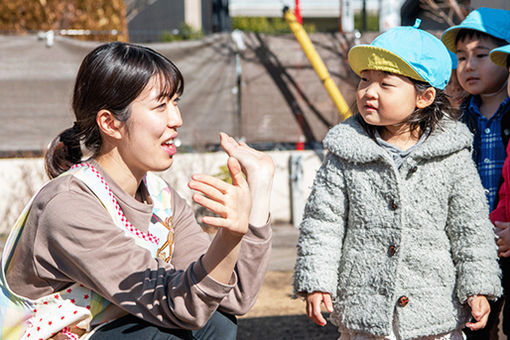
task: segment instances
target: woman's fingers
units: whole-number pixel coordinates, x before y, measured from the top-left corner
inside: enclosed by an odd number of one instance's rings
[[[196,175],[192,175],[192,181],[190,181],[190,183],[195,182],[202,183],[208,186],[212,187],[216,189],[223,194],[224,194],[229,190],[230,186],[230,184],[225,182],[220,179],[213,176],[202,174],[194,174]]]
[[[229,158],[227,162],[227,163],[232,180],[232,183],[237,186],[243,186],[243,187],[247,186],[247,183],[245,178],[241,169],[241,166],[239,162],[236,158],[230,157]]]
[[[222,217],[226,217],[226,209],[225,205],[221,203],[214,200],[210,199],[205,196],[197,194],[194,194],[192,197],[193,201],[207,209]]]
[[[223,132],[220,132],[220,144],[221,146],[228,155],[231,156],[235,149],[239,144],[235,141],[236,140]]]

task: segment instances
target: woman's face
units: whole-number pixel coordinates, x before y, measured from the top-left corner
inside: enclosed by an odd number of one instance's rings
[[[123,131],[123,141],[119,149],[123,159],[134,174],[143,176],[148,171],[162,171],[167,169],[172,165],[173,157],[177,150],[174,141],[178,135],[177,130],[182,124],[182,119],[177,103],[179,99],[176,94],[173,98],[163,97],[160,98],[161,88],[161,83],[159,77],[154,76],[143,91],[130,105],[130,117],[127,121]]]

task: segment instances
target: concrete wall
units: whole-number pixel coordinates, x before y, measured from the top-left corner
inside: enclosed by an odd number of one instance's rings
[[[30,159],[0,159],[0,188],[2,188],[2,198],[0,202],[0,234],[8,232],[25,205],[31,197],[47,180],[44,170],[43,160],[38,158]],[[276,169],[271,201],[271,213],[274,221],[287,223],[291,222],[291,210],[289,178],[289,160],[292,155],[301,154],[303,165],[302,187],[301,204],[305,201],[309,194],[315,174],[321,163],[319,155],[311,151],[282,151],[280,152],[269,152],[275,163]],[[194,154],[177,154],[172,167],[167,171],[159,174],[166,180],[191,204],[191,193],[187,186],[187,182],[192,174],[197,173],[217,174],[221,171],[220,167],[226,164],[227,157],[223,152],[216,153]]]

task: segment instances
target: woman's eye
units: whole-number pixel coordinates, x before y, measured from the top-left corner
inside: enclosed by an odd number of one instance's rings
[[[369,80],[367,79],[368,78],[362,77],[359,79],[363,82],[367,82]]]
[[[392,84],[384,82],[383,81],[382,86],[387,87],[391,87],[392,85]]]
[[[156,107],[158,110],[162,110],[166,108],[166,103],[162,103]]]

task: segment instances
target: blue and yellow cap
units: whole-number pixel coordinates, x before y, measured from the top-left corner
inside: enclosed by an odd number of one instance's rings
[[[355,46],[348,52],[348,60],[353,71],[359,76],[363,70],[372,70],[385,71],[405,76],[417,80],[426,82],[439,89],[444,89],[450,79],[452,68],[452,62],[447,49],[440,40],[431,34],[418,28],[421,22],[418,18],[414,26],[402,26],[391,29],[378,36],[370,45],[361,45]]]
[[[501,66],[507,68],[507,60],[510,54],[510,45],[507,45],[493,49],[490,53],[490,58],[493,63],[499,66]]]
[[[459,25],[448,28],[442,35],[441,39],[448,49],[456,54],[456,47],[455,43],[458,32],[462,29],[467,29],[479,31],[500,39],[502,39],[510,42],[510,35],[508,27],[510,20],[510,11],[506,10],[481,7],[471,12]]]

